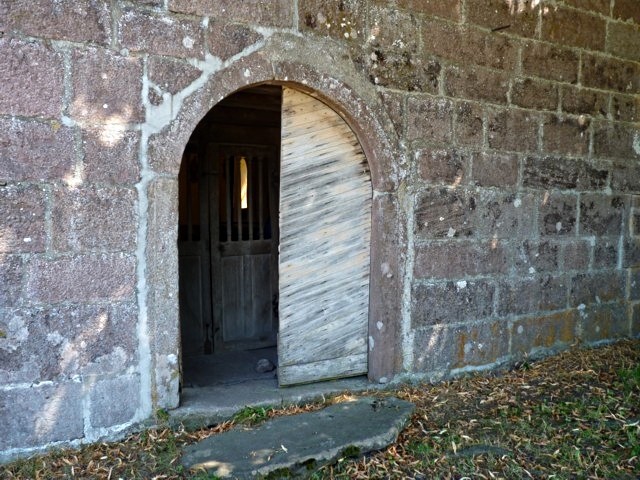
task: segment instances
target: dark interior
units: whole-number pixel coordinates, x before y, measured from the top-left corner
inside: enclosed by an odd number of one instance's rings
[[[184,386],[202,386],[247,380],[257,376],[274,375],[274,371],[259,373],[255,371],[257,361],[264,358],[276,364],[277,308],[277,219],[282,89],[278,86],[263,85],[242,90],[221,101],[202,119],[189,141],[184,154],[179,177],[180,308]]]

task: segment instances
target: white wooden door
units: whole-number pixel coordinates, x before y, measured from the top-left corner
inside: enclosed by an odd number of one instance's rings
[[[319,100],[297,91],[283,88],[280,196],[280,252],[279,259],[280,325],[278,337],[278,378],[281,386],[366,374],[367,369],[371,210],[372,191],[367,161],[355,134],[340,116]]]

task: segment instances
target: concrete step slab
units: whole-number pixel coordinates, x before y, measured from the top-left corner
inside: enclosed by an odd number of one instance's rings
[[[346,452],[360,454],[381,449],[394,442],[414,409],[414,404],[394,397],[381,398],[363,397],[354,400],[332,405],[319,411],[274,418],[254,428],[236,428],[228,432],[210,437],[186,448],[181,460],[184,466],[191,469],[202,469],[221,478],[250,478],[257,475],[265,475],[282,469],[294,473],[304,470],[309,466],[317,467],[337,459]]]

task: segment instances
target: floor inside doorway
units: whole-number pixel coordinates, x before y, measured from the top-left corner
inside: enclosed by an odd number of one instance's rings
[[[183,366],[184,377],[183,386],[189,388],[197,388],[217,386],[227,386],[263,380],[275,380],[276,371],[262,373],[256,372],[256,366],[259,360],[266,359],[272,362],[275,367],[277,363],[277,351],[275,347],[251,350],[223,352],[219,354],[194,356],[185,358]]]
[[[233,352],[216,355],[207,355],[185,358],[183,366],[184,377],[180,406],[170,412],[172,420],[193,427],[210,425],[227,419],[245,406],[271,406],[308,401],[344,391],[363,391],[381,387],[370,383],[366,376],[334,380],[283,388],[278,387],[276,371],[261,373],[254,371],[258,360],[266,358],[277,365],[277,354],[275,348]]]

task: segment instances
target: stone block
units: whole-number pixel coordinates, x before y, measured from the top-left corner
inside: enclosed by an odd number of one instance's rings
[[[147,297],[149,324],[149,329],[152,333],[151,338],[155,340],[151,347],[155,376],[155,394],[158,400],[157,407],[168,408],[175,408],[179,401],[178,385],[180,378],[178,360],[179,348],[178,273],[177,231],[167,232],[166,225],[175,224],[178,217],[178,179],[160,177],[149,185],[148,195],[149,205],[148,215],[151,220],[148,227],[146,257],[147,265],[147,281],[150,286]]]
[[[519,194],[486,189],[477,189],[478,218],[476,229],[476,235],[482,238],[503,239],[521,238],[534,236],[537,229],[535,220],[536,198],[532,193],[523,193]]]
[[[447,372],[452,368],[452,364],[457,361],[456,356],[456,349],[458,337],[456,334],[456,329],[446,325],[440,325],[432,327],[425,328],[414,333],[413,340],[413,348],[414,352],[413,367],[417,372],[430,373],[442,373]]]
[[[3,225],[0,229],[0,254],[7,253],[18,253],[41,252],[45,250],[45,193],[42,187],[34,185],[27,185],[20,184],[14,185],[0,186],[0,221]]]
[[[415,209],[415,217],[416,233],[422,238],[439,238],[468,237],[477,235],[476,229],[478,213],[476,212],[478,199],[474,192],[460,188],[453,189],[443,188],[430,188],[418,197]]]
[[[289,0],[274,0],[267,2],[263,0],[244,0],[240,3],[236,0],[168,0],[168,10],[176,12],[206,16],[210,16],[214,19],[222,19],[232,22],[254,24],[266,27],[294,27],[294,4]]]
[[[579,54],[573,50],[552,44],[535,41],[529,41],[523,45],[522,52],[522,69],[524,74],[536,76],[560,82],[573,83],[577,83],[578,76]]]
[[[140,177],[140,168],[138,159],[140,146],[140,132],[127,130],[123,131],[107,129],[96,128],[83,130],[83,144],[85,153],[84,164],[85,168],[83,173],[87,181],[91,182],[121,184],[136,184]]]
[[[448,100],[424,95],[410,97],[407,102],[407,139],[411,141],[416,140],[421,140],[429,142],[450,144],[452,137],[452,129],[453,107],[452,102]]]
[[[591,254],[591,243],[587,240],[576,240],[572,239],[572,240],[564,244],[562,248],[562,271],[572,271],[585,270],[589,267]]]
[[[120,18],[120,44],[132,52],[141,52],[175,57],[204,59],[204,54],[205,39],[203,26],[199,20],[135,10],[125,10]]]
[[[590,123],[588,119],[584,118],[576,118],[566,117],[562,118],[556,115],[549,115],[544,119],[543,126],[543,150],[549,153],[575,155],[578,156],[584,156],[588,155],[590,136],[588,129]]]
[[[463,102],[456,102],[455,109],[455,140],[458,145],[469,146],[480,148],[483,146],[483,123],[484,111],[482,105],[474,102]]]
[[[634,122],[640,122],[640,96],[634,95],[611,95],[611,115],[615,121]]]
[[[56,122],[42,122],[16,119],[6,119],[0,118],[0,180],[25,181],[63,179],[72,176],[77,155],[74,143],[74,129],[62,126]]]
[[[578,115],[589,115],[598,118],[606,118],[608,110],[609,95],[601,91],[584,88],[562,85],[561,90],[562,99],[561,102],[561,108],[563,112]]]
[[[594,247],[593,269],[612,269],[617,267],[619,254],[618,250],[619,246],[618,238],[603,238],[598,238]]]
[[[561,189],[600,190],[606,187],[608,171],[594,167],[582,160],[559,157],[533,157],[529,156],[524,159],[523,186],[544,189]]]
[[[366,6],[358,0],[301,0],[298,5],[298,23],[302,31],[311,31],[345,41],[364,41],[366,25]]]
[[[417,331],[414,337],[415,369],[420,372],[445,372],[455,369],[467,367],[490,365],[507,357],[509,346],[509,338],[507,326],[500,322],[489,322],[460,326],[434,326]]]
[[[138,308],[135,302],[112,303],[109,307],[101,306],[86,306],[87,314],[80,313],[85,320],[78,323],[84,327],[78,334],[81,339],[80,347],[76,363],[68,365],[67,369],[75,366],[82,375],[102,375],[123,372],[138,364]],[[97,335],[95,329],[87,328],[87,318],[91,321],[102,334]]]
[[[581,339],[586,342],[597,342],[603,340],[611,340],[626,337],[630,334],[629,329],[629,318],[625,306],[621,304],[616,304],[612,305],[601,305],[595,306],[585,309],[581,316]]]
[[[375,85],[403,91],[437,94],[440,81],[441,64],[435,59],[424,58],[414,55],[409,55],[409,59],[404,54],[395,52],[384,52],[375,48],[369,55],[368,69],[370,81]]]
[[[623,245],[623,268],[636,268],[640,267],[640,239],[636,238],[632,238],[628,239],[625,238]]]
[[[539,204],[539,231],[541,235],[573,235],[576,229],[577,213],[577,195],[555,193],[549,194],[545,193]]]
[[[578,274],[572,277],[570,296],[570,302],[572,306],[576,307],[582,304],[587,305],[605,303],[615,301],[622,301],[625,297],[625,291],[626,279],[621,270],[609,270],[605,271]]]
[[[418,279],[456,279],[481,275],[489,275],[506,273],[508,269],[509,249],[504,243],[499,241],[450,240],[446,241],[432,242],[418,245],[416,249],[414,267],[414,276]]]
[[[576,337],[576,327],[577,323],[575,311],[571,310],[552,314],[519,319],[513,322],[511,334],[512,341],[511,350],[512,354],[520,356],[531,353],[538,349],[551,348],[561,345],[572,344]]]
[[[444,76],[444,88],[446,95],[453,97],[467,99],[485,101],[500,104],[506,104],[510,77],[508,73],[502,71],[489,69],[482,67],[472,67],[450,66],[445,69]]]
[[[34,386],[6,391],[2,393],[3,398],[0,402],[0,421],[5,432],[11,432],[11,435],[0,435],[0,450],[6,450],[41,446],[51,442],[67,441],[82,438],[84,434],[84,430],[81,383],[70,382],[56,385]]]
[[[126,376],[100,380],[91,385],[90,402],[90,422],[92,427],[97,428],[105,428],[128,423],[133,419],[140,404],[140,381],[138,375],[128,375]]]
[[[21,296],[23,287],[24,267],[24,262],[21,256],[6,255],[0,254],[0,304],[4,307],[10,307],[17,304]]]
[[[202,75],[201,70],[181,60],[170,58],[153,56],[148,59],[148,77],[151,83],[159,88],[163,91],[174,95],[187,87]]]
[[[240,53],[260,40],[264,37],[259,33],[245,25],[237,24],[230,24],[216,21],[211,23],[207,35],[207,43],[208,49],[211,54],[220,58],[226,60]]]
[[[527,1],[523,2],[506,2],[502,0],[469,0],[466,5],[467,9],[467,21],[474,24],[493,30],[498,29],[510,34],[525,37],[533,37],[536,33],[536,29],[540,12],[539,6],[534,2]]]
[[[497,315],[502,316],[530,314],[546,311],[566,309],[567,303],[567,295],[569,283],[568,279],[562,276],[543,275],[526,278],[519,277],[506,279],[499,283],[499,299],[497,309]]]
[[[514,259],[514,263],[517,273],[522,274],[533,274],[537,272],[551,272],[559,270],[561,251],[561,245],[557,242],[549,240],[535,241],[537,240],[524,240],[521,244],[517,245]],[[587,266],[588,264],[588,256],[587,258]]]
[[[518,197],[512,194],[483,189],[449,188],[431,188],[419,195],[415,211],[416,218],[415,222],[417,234],[422,238],[442,238],[469,237],[498,239],[532,235],[535,228],[534,216],[535,202],[532,196],[526,194]]]
[[[640,196],[635,195],[630,197],[630,201],[631,209],[629,219],[629,233],[633,236],[640,236]]]
[[[27,311],[24,307],[15,309],[9,308],[0,308],[0,332],[2,332],[0,342],[0,386],[40,382],[40,367],[36,362],[41,358],[47,362],[48,358],[44,357],[29,359],[23,352],[30,345],[31,333],[29,329],[30,325]],[[45,355],[49,352],[38,352],[38,355]],[[2,295],[2,287],[0,287],[0,300]]]
[[[93,254],[60,257],[50,259],[38,257],[32,258],[28,263],[26,269],[27,280],[26,293],[34,302],[49,303],[72,302],[106,300],[124,300],[131,299],[135,292],[136,278],[136,262],[134,256],[121,253]]]
[[[494,187],[511,188],[515,187],[518,181],[518,177],[519,161],[517,156],[512,154],[490,153],[484,153],[473,156],[473,170],[472,181],[476,186],[485,187]]]
[[[636,208],[634,211],[631,216],[630,223],[630,227],[631,235],[636,236],[640,236],[640,212],[638,212]]]
[[[154,288],[150,293],[151,301],[149,307],[150,314],[156,323],[156,328],[164,330],[176,320],[170,316],[176,313],[178,280],[169,278],[166,272],[178,272],[177,263],[177,230],[168,234],[165,226],[178,218],[177,204],[178,192],[178,183],[176,179],[159,178],[149,186],[149,215],[155,219],[149,226],[147,241],[147,273]]]
[[[142,63],[139,58],[119,56],[108,50],[90,48],[82,51],[78,50],[73,52],[72,57],[73,95],[70,110],[71,115],[83,124],[105,124],[114,125],[139,122],[145,119],[141,101],[142,81]]]
[[[402,369],[401,325],[402,319],[397,314],[402,304],[402,296],[407,240],[406,225],[401,219],[401,206],[395,195],[375,195],[372,201],[372,239],[370,257],[371,271],[370,292],[380,292],[369,296],[369,334],[374,340],[375,348],[385,353],[369,356],[369,378],[376,380],[385,377],[389,378]]]
[[[592,50],[598,50],[603,51],[605,48],[606,26],[606,21],[598,15],[567,8],[560,6],[548,7],[550,11],[542,16],[542,39],[554,43]]]
[[[422,26],[423,49],[427,52],[460,65],[472,64],[504,70],[513,70],[517,62],[517,45],[510,37],[488,33],[482,30],[464,25],[452,24],[431,19],[425,21]],[[440,2],[446,4],[450,2]]]
[[[49,118],[58,118],[62,110],[63,84],[63,62],[62,55],[46,44],[37,42],[28,42],[16,39],[0,37],[0,57],[2,61],[0,65],[0,81],[3,93],[0,97],[0,114],[26,116],[35,116]],[[32,2],[23,2],[30,5]]]
[[[418,171],[420,178],[427,182],[434,184],[439,184],[456,185],[465,183],[470,167],[471,156],[467,153],[452,149],[443,149],[425,148],[417,151],[415,155]]]
[[[510,110],[500,109],[498,110],[490,110],[488,116],[488,140],[489,146],[493,149],[515,151],[536,151],[538,147],[538,125],[540,120],[538,115],[530,111],[522,110]]]
[[[0,317],[0,328],[7,334],[0,349],[0,383],[23,383],[47,381],[62,381],[82,375],[98,374],[103,375],[122,372],[137,363],[137,309],[135,303],[117,303],[112,305],[87,305],[69,304],[52,307],[35,307],[7,310]]]
[[[613,17],[620,20],[625,21],[631,21],[637,24],[640,24],[640,11],[636,0],[615,0],[613,7]]]
[[[399,90],[437,93],[438,89],[441,67],[440,62],[426,55],[419,55],[419,26],[416,17],[395,9],[377,8],[372,11],[371,26],[366,37],[370,38],[366,61],[370,79],[375,85],[385,86]]]
[[[640,338],[640,304],[635,304],[630,308],[632,308],[631,315],[631,331],[630,333],[633,338]]]
[[[559,88],[557,84],[551,82],[543,81],[531,78],[519,78],[512,81],[511,99],[511,103],[520,107],[539,110],[557,110],[559,99]]]
[[[52,235],[54,249],[59,252],[74,251],[124,251],[133,252],[136,245],[137,231],[136,192],[133,188],[104,186],[91,186],[76,188],[64,186],[54,187],[52,219],[53,228]]]
[[[488,365],[499,361],[508,355],[508,351],[509,337],[507,325],[499,321],[471,325],[458,328],[456,333],[458,337],[457,348],[457,362],[453,365],[456,367]]]
[[[611,171],[611,189],[615,192],[621,192],[640,193],[640,168],[628,166],[615,166]]]
[[[618,235],[622,232],[623,218],[628,211],[625,205],[625,197],[591,193],[582,195],[580,201],[580,234],[585,235],[608,236]]]
[[[399,92],[388,90],[381,90],[379,94],[385,109],[391,121],[398,136],[402,136],[404,133],[405,107],[404,108],[405,99],[405,95]]]
[[[609,25],[607,40],[607,51],[612,55],[637,62],[640,61],[640,26],[632,24],[627,24],[615,22],[611,22]]]
[[[493,313],[493,305],[495,293],[495,286],[492,282],[484,280],[460,280],[456,282],[432,283],[414,285],[412,289],[412,328],[416,329],[431,325],[461,323],[490,317]]]
[[[600,14],[606,16],[610,16],[610,12],[611,2],[608,0],[565,0],[565,4],[572,6],[572,7]]]
[[[582,58],[582,83],[584,86],[632,94],[640,93],[640,63],[618,59],[608,56],[604,56],[595,54],[583,53]]]
[[[422,13],[431,16],[435,16],[457,21],[460,20],[461,10],[461,0],[453,0],[445,2],[438,0],[398,0],[396,3],[399,8],[405,9],[417,13]],[[374,0],[379,3],[381,2],[390,3],[388,0]]]
[[[594,122],[593,145],[593,152],[595,156],[613,158],[640,160],[640,134],[636,126],[615,122]]]
[[[11,32],[20,33],[28,36],[59,40],[66,40],[76,42],[86,42],[109,45],[111,28],[110,2],[106,0],[78,0],[68,1],[34,0],[5,0],[1,3],[6,3],[10,5],[0,22],[0,30],[7,33]],[[0,3],[0,12],[3,7]]]
[[[391,6],[377,6],[373,5],[370,10],[370,26],[366,36],[374,46],[386,53],[395,51],[398,54],[410,55],[418,53],[420,42],[420,24],[416,16],[410,13],[399,10]]]

